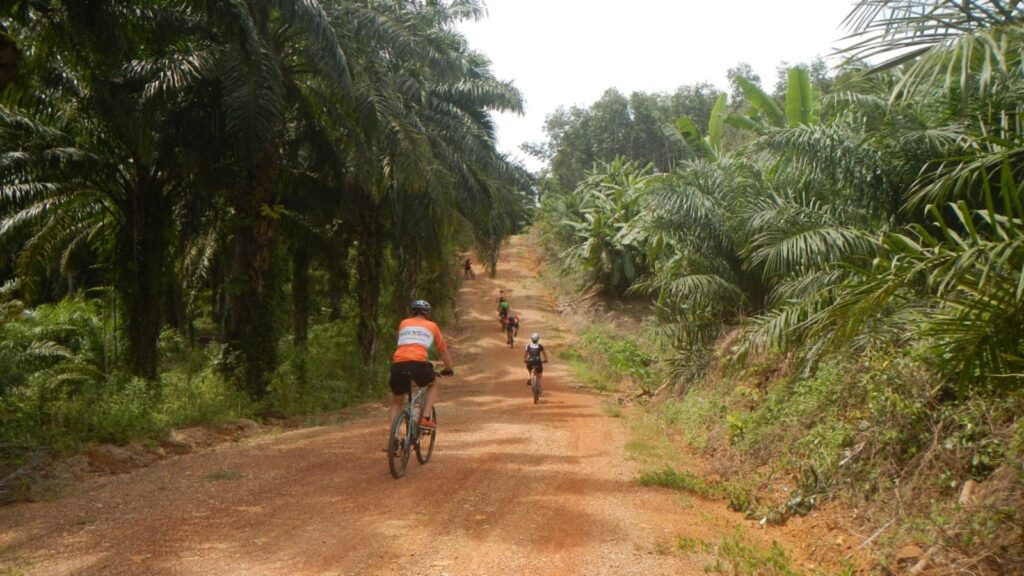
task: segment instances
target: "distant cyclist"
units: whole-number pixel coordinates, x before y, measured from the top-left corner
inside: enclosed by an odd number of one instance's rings
[[[464,279],[475,279],[475,274],[473,270],[472,271],[472,266],[470,258],[466,258],[464,265]]]
[[[543,364],[549,360],[545,349],[543,345],[539,343],[540,337],[538,333],[531,334],[531,342],[525,347],[524,358],[528,372],[532,369],[535,374],[537,379],[538,389],[541,389],[541,375],[543,371]],[[527,384],[529,387],[530,381],[528,378]]]
[[[503,328],[505,327],[505,323],[510,309],[510,305],[506,297],[504,290],[500,290],[497,304],[498,314]]]
[[[518,337],[518,329],[520,325],[520,316],[518,312],[514,311],[510,311],[507,320],[506,329],[513,332],[513,338]]]
[[[453,362],[445,341],[437,325],[430,320],[432,308],[430,304],[423,300],[417,300],[412,304],[410,317],[402,321],[398,328],[397,348],[393,355],[389,384],[393,395],[390,411],[389,425],[403,407],[413,380],[420,387],[427,387],[419,425],[424,428],[434,429],[436,424],[430,417],[436,394],[434,366],[427,360],[429,349],[434,348],[439,353],[445,367],[441,374],[448,376],[453,374]]]

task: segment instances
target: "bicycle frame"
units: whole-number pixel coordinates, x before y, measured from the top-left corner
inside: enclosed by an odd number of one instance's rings
[[[417,413],[415,408],[417,404],[422,407],[427,388],[426,386],[419,388],[414,396],[410,385],[410,390],[407,396],[408,400],[405,410],[410,419],[410,436],[414,441],[419,435],[420,431],[419,418],[423,413]]]
[[[534,401],[535,404],[539,402],[540,394],[540,383],[538,379],[540,375],[537,371],[537,366],[532,365],[527,369],[529,369],[531,389]]]
[[[389,436],[388,459],[389,469],[393,477],[397,479],[404,475],[411,450],[415,450],[417,461],[421,464],[426,464],[430,459],[436,437],[436,430],[420,428],[419,419],[423,413],[417,413],[416,406],[422,407],[425,403],[425,397],[428,386],[419,387],[415,395],[410,385],[407,404],[394,418],[391,425],[391,432]],[[436,409],[432,408],[431,417],[436,418]],[[422,445],[423,438],[427,438],[426,445]],[[405,425],[403,433],[402,426],[403,420]]]

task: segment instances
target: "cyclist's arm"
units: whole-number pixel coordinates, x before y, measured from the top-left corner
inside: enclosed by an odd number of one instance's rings
[[[448,345],[436,324],[432,324],[431,329],[433,331],[435,348],[447,370],[454,370],[454,365],[453,360],[448,348]]]
[[[545,364],[548,360],[546,349],[542,349],[541,352],[543,358],[543,362],[545,362]]]
[[[452,370],[454,366],[453,365],[453,361],[450,353],[446,347],[444,350],[439,352],[441,359],[444,364],[445,368]]]

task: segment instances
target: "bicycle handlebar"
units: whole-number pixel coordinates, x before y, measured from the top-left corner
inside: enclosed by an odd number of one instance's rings
[[[454,370],[445,368],[440,370],[439,371],[437,366],[434,366],[434,373],[435,377],[447,377],[454,376]]]

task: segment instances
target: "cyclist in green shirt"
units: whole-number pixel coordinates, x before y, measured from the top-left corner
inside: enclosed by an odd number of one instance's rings
[[[498,300],[498,311],[500,322],[504,330],[507,317],[510,309],[510,305],[505,295],[504,290],[500,290]]]

